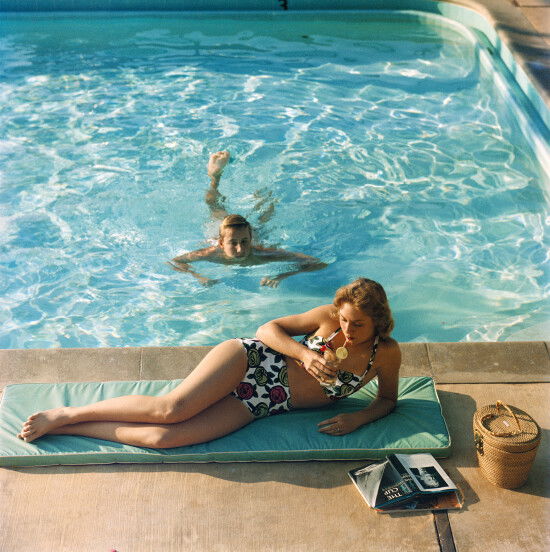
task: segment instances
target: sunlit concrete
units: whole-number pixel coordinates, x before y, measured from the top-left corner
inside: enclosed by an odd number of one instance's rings
[[[350,482],[346,472],[362,462],[292,462],[268,463],[77,466],[0,469],[0,550],[23,552],[147,551],[160,548],[166,551],[325,551],[439,551],[439,546],[431,513],[380,515],[369,509]],[[457,551],[492,550],[539,552],[550,545],[547,523],[550,501],[546,479],[550,417],[547,407],[550,383],[540,383],[542,376],[548,377],[549,356],[546,342],[522,343],[439,344],[403,343],[403,376],[430,375],[436,379],[440,397],[453,442],[452,456],[440,462],[465,493],[465,509],[449,514]],[[9,383],[183,378],[210,349],[206,347],[146,347],[142,348],[24,350],[0,350],[0,382]],[[476,465],[471,425],[475,409],[501,399],[530,413],[543,428],[543,440],[526,486],[516,490],[497,489],[483,478]],[[479,374],[489,374],[491,382],[479,382]]]

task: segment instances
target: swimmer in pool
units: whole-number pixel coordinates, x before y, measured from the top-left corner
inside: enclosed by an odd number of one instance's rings
[[[175,270],[188,273],[195,277],[198,281],[205,285],[211,285],[217,282],[198,273],[191,268],[190,263],[198,261],[206,261],[223,264],[237,264],[241,266],[251,266],[275,262],[289,262],[295,265],[295,269],[277,275],[264,277],[260,282],[261,286],[277,287],[282,280],[299,273],[319,270],[328,266],[317,258],[307,255],[275,248],[265,247],[253,244],[251,224],[239,214],[228,214],[223,206],[223,199],[218,189],[222,173],[230,158],[229,151],[218,151],[210,156],[207,168],[208,174],[211,180],[205,199],[213,217],[221,220],[219,231],[218,241],[216,245],[197,250],[177,256],[168,263]],[[260,221],[266,221],[272,213],[273,203]]]

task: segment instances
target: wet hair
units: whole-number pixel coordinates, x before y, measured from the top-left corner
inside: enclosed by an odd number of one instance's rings
[[[227,228],[248,228],[252,239],[252,229],[250,224],[243,216],[236,214],[230,214],[225,217],[222,221],[219,228],[219,239],[222,239],[224,233]]]
[[[381,284],[375,281],[365,278],[360,278],[349,284],[341,287],[337,290],[332,304],[339,310],[343,304],[348,303],[359,309],[367,315],[372,318],[377,335],[382,339],[388,339],[394,327],[394,322],[386,294]]]

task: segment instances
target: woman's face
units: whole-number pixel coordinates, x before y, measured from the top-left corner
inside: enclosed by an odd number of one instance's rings
[[[340,326],[347,341],[352,345],[356,345],[367,341],[374,337],[375,331],[374,323],[371,317],[366,314],[361,310],[349,303],[343,303],[338,311]]]

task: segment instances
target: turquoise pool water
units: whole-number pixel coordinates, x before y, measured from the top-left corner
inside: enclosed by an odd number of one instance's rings
[[[548,321],[548,180],[515,102],[518,91],[506,89],[492,68],[499,61],[458,27],[438,18],[420,18],[407,14],[349,12],[344,14],[151,14],[3,15],[0,24],[0,348],[213,344],[224,338],[252,334],[264,320],[330,302],[334,289],[362,274],[381,281],[388,291],[397,323],[395,337],[402,341],[504,340]],[[215,265],[196,266],[201,272],[222,281],[206,289],[189,276],[173,271],[164,263],[176,254],[203,246],[215,235],[203,197],[208,183],[204,169],[210,152],[229,148],[234,160],[226,169],[221,188],[229,211],[242,213],[259,227],[258,203],[275,205],[274,215],[257,232],[261,242],[315,255],[331,264],[325,271],[291,277],[277,289],[261,288],[258,280],[285,267],[232,268]]]

